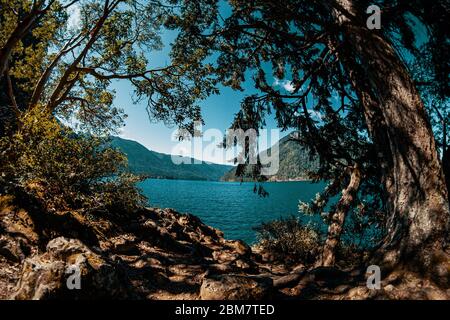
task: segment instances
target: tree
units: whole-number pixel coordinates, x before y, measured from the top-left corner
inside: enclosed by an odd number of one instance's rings
[[[189,19],[192,12],[184,11],[172,18],[173,26],[182,29],[173,51],[177,62],[194,50],[203,52],[203,56],[196,56],[213,62],[218,81],[239,90],[248,70],[252,72],[255,86],[272,106],[281,127],[293,127],[302,132],[303,139],[329,166],[341,161],[349,168],[360,162],[357,157],[367,158],[370,153],[361,148],[358,156],[358,143],[374,145],[375,156],[365,163],[375,163],[380,177],[383,187],[387,229],[380,260],[386,266],[396,266],[403,263],[412,268],[422,267],[432,273],[436,266],[434,256],[442,254],[448,232],[449,214],[446,186],[433,134],[425,107],[399,50],[410,50],[414,55],[414,27],[408,17],[413,16],[427,26],[435,46],[431,53],[442,77],[442,69],[436,57],[442,54],[442,50],[434,50],[447,29],[445,23],[446,1],[436,1],[429,10],[424,1],[377,1],[383,12],[381,30],[369,30],[366,25],[368,1],[341,0],[329,1],[237,1],[229,1],[231,12],[225,19],[221,14],[217,2],[210,0],[198,5],[197,19]],[[351,141],[339,140],[346,135],[339,131],[349,118],[360,125],[347,127],[355,138]],[[274,77],[281,80],[289,78],[289,91],[273,86]],[[325,129],[337,137],[326,141],[321,135]],[[321,119],[313,121],[311,112],[320,114]],[[349,158],[342,154],[346,149],[353,150]]]
[[[403,62],[387,37],[368,31],[342,14],[337,17],[342,26],[344,39],[348,51],[343,60],[343,66],[353,74],[354,86],[364,106],[369,131],[375,142],[379,151],[387,165],[382,167],[387,194],[388,214],[388,236],[384,249],[390,253],[384,257],[396,263],[400,259],[419,259],[420,263],[427,263],[430,257],[424,257],[442,247],[447,236],[449,215],[446,186],[431,128],[423,103]],[[358,12],[353,1],[342,1],[341,4],[352,17],[358,16]],[[368,88],[360,88],[366,77],[372,82]],[[350,50],[354,53],[360,63],[350,56]],[[360,67],[360,71],[353,66]]]
[[[450,190],[450,149],[448,143],[449,139],[450,105],[448,90],[448,82],[440,76],[441,63],[437,64],[432,61],[437,58],[432,54],[434,42],[431,42],[423,46],[420,50],[418,56],[413,62],[411,67],[413,77],[427,109],[435,136],[437,145],[441,156],[443,169],[446,181],[447,189]],[[449,45],[446,46],[444,42],[439,48],[440,51],[447,46],[447,53]]]
[[[147,111],[152,117],[187,128],[192,128],[192,122],[201,118],[197,100],[213,92],[213,86],[209,83],[205,68],[178,64],[156,65],[151,61],[151,52],[162,48],[161,33],[166,16],[172,14],[176,7],[164,1],[112,0],[0,0],[0,154],[0,192],[16,195],[17,201],[25,206],[25,197],[40,205],[45,212],[80,210],[86,213],[91,212],[126,213],[145,203],[136,185],[138,178],[124,172],[126,163],[124,155],[107,147],[104,137],[112,133],[122,125],[125,116],[121,108],[114,103],[113,81],[128,81],[134,89],[136,102],[145,98],[148,102]]]
[[[114,93],[110,87],[112,80],[128,80],[134,88],[136,100],[147,99],[149,116],[184,127],[191,127],[191,121],[200,119],[200,110],[195,102],[210,93],[213,89],[207,80],[206,70],[197,65],[190,68],[177,64],[154,66],[150,60],[150,53],[162,47],[160,35],[166,16],[172,14],[176,7],[162,1],[114,0],[99,1],[93,0],[38,0],[32,1],[24,0],[6,1],[1,2],[0,11],[2,36],[0,42],[0,79],[8,89],[8,102],[2,104],[2,114],[11,114],[16,120],[20,113],[37,105],[47,109],[54,115],[67,120],[76,120],[88,130],[98,131],[120,125],[123,112],[113,104]],[[27,94],[23,99],[16,99],[24,90]]]
[[[38,209],[33,205],[33,210],[42,210],[46,214],[77,210],[85,214],[104,212],[118,216],[131,213],[145,204],[145,199],[135,184],[142,179],[126,172],[127,161],[125,155],[115,149],[106,146],[104,139],[75,133],[69,128],[61,125],[51,114],[36,108],[26,112],[19,117],[19,129],[11,136],[0,138],[0,164],[1,168],[0,187],[0,194],[14,195],[23,208],[28,208],[29,203],[38,204]]]

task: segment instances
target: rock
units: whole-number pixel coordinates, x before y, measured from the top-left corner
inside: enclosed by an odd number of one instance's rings
[[[352,300],[363,300],[368,299],[371,295],[370,290],[366,287],[357,287],[350,289],[347,296],[347,299]]]
[[[29,243],[35,243],[39,240],[39,236],[35,230],[35,225],[30,215],[27,211],[21,209],[19,210],[2,210],[0,213],[0,229],[2,229],[2,233],[7,234],[14,235],[15,238],[20,237],[24,239],[27,239]]]
[[[25,260],[25,255],[22,250],[21,245],[21,239],[13,238],[9,236],[5,235],[1,235],[3,236],[0,236],[0,255],[11,261],[16,263],[21,262],[24,258]]]
[[[352,286],[348,285],[343,284],[345,285],[340,285],[333,289],[335,290],[332,290],[336,293],[344,293],[351,289],[351,287]]]
[[[233,249],[233,251],[234,251],[240,255],[245,256],[247,256],[251,254],[251,248],[244,242],[240,240],[233,240],[235,241],[228,240],[230,241],[226,241],[226,245]]]
[[[275,274],[282,275],[284,275],[288,273],[288,271],[285,265],[283,264],[271,264],[270,267],[271,272]]]
[[[224,237],[224,233],[221,231],[217,229],[214,229],[214,231],[216,235],[218,238],[222,238]]]
[[[293,273],[288,275],[277,278],[273,283],[275,288],[282,288],[291,286],[299,282],[300,279],[302,275],[299,273]]]
[[[167,268],[169,269],[170,273],[177,275],[190,276],[203,273],[204,271],[203,267],[200,265],[196,265],[176,264],[178,265],[173,265]]]
[[[35,300],[49,298],[55,292],[61,288],[63,280],[63,276],[65,271],[65,263],[61,261],[56,261],[48,260],[41,256],[39,256],[32,259],[27,259],[21,271],[21,277],[17,286],[14,290],[10,298],[20,300],[28,300],[32,299]]]
[[[162,227],[158,227],[158,231],[159,233],[158,237],[155,237],[153,242],[152,244],[164,250],[180,253],[184,254],[193,252],[192,251],[192,246],[189,246],[182,243],[175,238],[174,238],[168,233],[166,229]]]
[[[179,224],[183,226],[187,226],[191,224],[193,219],[192,220],[191,216],[187,215],[180,215],[177,221],[178,221]]]
[[[450,260],[448,259],[449,255],[448,253],[443,253],[439,254],[436,254],[436,261],[432,275],[435,282],[439,284],[443,287],[450,287]]]
[[[143,223],[143,226],[150,229],[157,229],[158,225],[154,220],[149,219],[147,220]]]
[[[239,257],[240,256],[236,253],[227,251],[214,251],[212,254],[213,259],[218,261],[221,262],[229,262],[237,260]]]
[[[388,274],[383,280],[384,282],[389,283],[396,283],[400,282],[403,276],[403,272],[399,270],[394,270],[394,271]]]
[[[241,259],[239,259],[234,262],[237,268],[238,268],[242,269],[247,270],[251,268],[250,264]]]
[[[293,295],[298,296],[304,293],[305,289],[307,291],[311,286],[314,287],[315,285],[315,275],[311,273],[306,273],[304,276],[303,275],[297,285],[290,290]]]
[[[395,288],[392,284],[390,284],[384,287],[384,291],[389,292],[391,292],[396,289]]]
[[[433,300],[448,300],[449,298],[449,297],[445,291],[437,289],[438,288],[426,288],[425,291],[426,294],[428,299]]]
[[[138,248],[136,245],[136,238],[134,235],[130,234],[123,234],[121,235],[110,239],[110,240],[113,246],[112,245],[113,252],[121,254],[133,255],[137,255],[140,253]]]
[[[212,264],[208,265],[208,268],[215,273],[227,273],[232,271],[233,269],[229,264],[219,263],[215,264]]]
[[[209,245],[212,244],[214,244],[215,241],[214,240],[211,236],[206,236],[201,240],[204,242]]]
[[[271,262],[275,260],[275,258],[273,254],[269,253],[264,253],[260,256],[262,257],[262,261],[265,262]]]
[[[296,265],[296,266],[292,268],[292,273],[295,273],[300,274],[305,272],[306,268],[304,264],[300,264]]]
[[[232,275],[219,275],[214,277],[204,279],[200,289],[200,299],[205,300],[259,300],[267,298],[272,294],[273,286],[273,280],[267,277],[246,276]]]
[[[138,269],[149,268],[162,270],[165,268],[164,267],[161,261],[151,257],[145,256],[143,257],[142,257],[133,264],[134,267]]]
[[[76,298],[126,297],[126,284],[120,282],[120,277],[115,268],[102,257],[91,250],[78,240],[60,237],[50,241],[46,248],[46,252],[32,257],[25,260],[21,273],[19,282],[11,295],[10,299],[25,299]],[[80,289],[69,288],[69,277],[77,273],[80,275]]]

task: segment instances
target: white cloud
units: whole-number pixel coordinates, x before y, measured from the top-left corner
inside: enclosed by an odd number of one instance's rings
[[[291,93],[295,90],[295,88],[292,82],[293,81],[287,80],[281,80],[277,78],[276,77],[273,83],[273,86],[276,87],[283,87],[284,89],[285,90]]]
[[[76,30],[80,28],[81,24],[81,10],[79,5],[77,4],[73,4],[75,5],[70,6],[67,10],[68,17],[67,26],[69,30]]]
[[[287,91],[292,93],[295,89],[295,88],[292,82],[288,80],[285,80],[283,84],[283,88]]]

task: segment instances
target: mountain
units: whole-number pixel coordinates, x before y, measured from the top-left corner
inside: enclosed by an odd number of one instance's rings
[[[279,157],[279,171],[274,175],[267,177],[269,181],[276,181],[309,180],[307,172],[316,170],[319,164],[318,159],[315,158],[311,159],[308,150],[297,142],[290,139],[296,133],[292,133],[277,141]],[[223,181],[239,181],[242,179],[236,176],[236,168],[233,168],[225,174],[221,179]],[[249,180],[250,174],[248,173],[244,176],[243,180]],[[272,149],[275,153],[274,147],[268,149],[271,156]]]
[[[232,166],[209,163],[204,162],[200,164],[194,164],[192,158],[187,158],[191,164],[174,164],[170,155],[149,150],[138,142],[117,137],[111,137],[111,146],[120,150],[128,157],[128,165],[131,172],[138,174],[146,175],[153,178],[179,179],[190,180],[206,180],[217,181],[227,172],[232,168]]]

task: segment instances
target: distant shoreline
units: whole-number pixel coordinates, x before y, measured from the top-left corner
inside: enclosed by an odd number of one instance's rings
[[[247,180],[242,180],[244,181],[236,180],[213,180],[191,179],[185,179],[167,178],[163,177],[159,178],[155,177],[146,177],[145,180],[153,179],[154,180],[160,180],[181,181],[192,181],[211,182],[215,182],[236,183],[270,183],[291,182],[312,182],[312,180],[310,179],[302,179],[276,180],[259,181]]]

